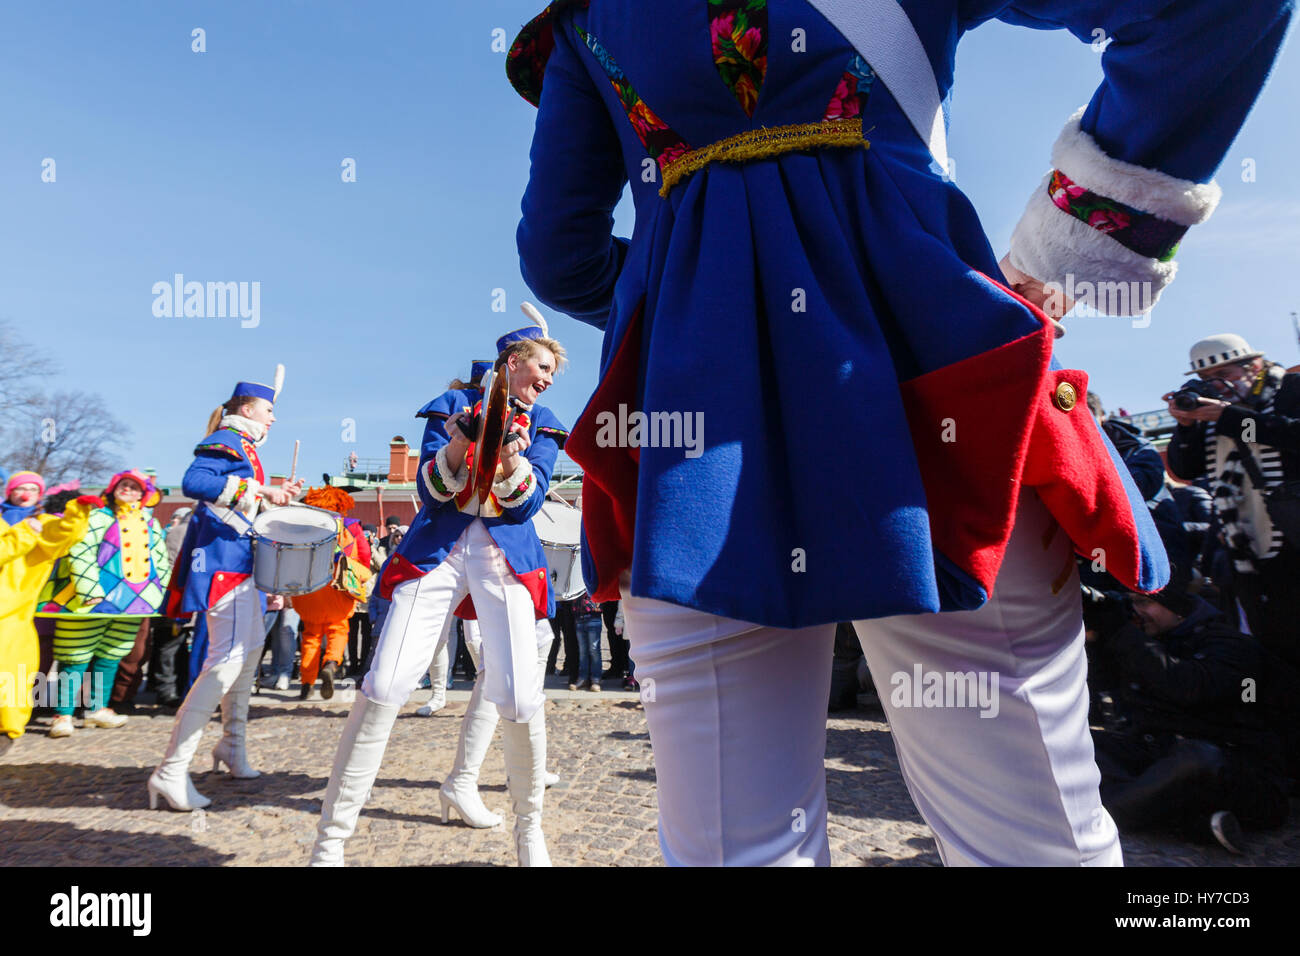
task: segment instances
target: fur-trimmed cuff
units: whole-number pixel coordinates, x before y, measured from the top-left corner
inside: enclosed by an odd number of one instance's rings
[[[218,497],[216,504],[248,513],[255,509],[263,486],[254,479],[233,475],[228,477],[222,491]]]
[[[519,464],[513,473],[494,483],[492,487],[492,491],[499,504],[505,508],[514,508],[524,503],[531,494],[536,484],[531,464],[527,459],[521,458]]]
[[[1112,316],[1147,313],[1177,272],[1171,257],[1184,228],[1205,221],[1217,205],[1222,192],[1216,183],[1200,184],[1109,157],[1080,126],[1083,107],[1070,118],[1052,150],[1054,169],[1049,171],[1032,196],[1011,238],[1010,261],[1014,267],[1043,282],[1058,283],[1067,295]]]
[[[446,456],[447,445],[443,445],[436,453],[433,459],[420,469],[421,479],[428,494],[437,501],[447,501],[463,490],[468,482],[468,471],[463,462],[460,472],[454,474],[450,469]]]

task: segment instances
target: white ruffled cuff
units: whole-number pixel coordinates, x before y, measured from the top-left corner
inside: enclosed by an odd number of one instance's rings
[[[532,494],[536,484],[531,464],[527,459],[521,457],[514,472],[493,484],[492,491],[499,504],[505,508],[515,508],[524,503]]]
[[[1047,188],[1052,176],[1050,169],[1031,197],[1011,239],[1009,254],[1012,266],[1042,282],[1058,284],[1066,295],[1109,315],[1140,315],[1150,310],[1176,274],[1176,263],[1146,256],[1123,245],[1118,240],[1060,208],[1052,200]],[[1077,187],[1184,227],[1205,221],[1217,205],[1222,192],[1216,183],[1200,184],[1109,157],[1079,125],[1085,108],[1080,108],[1069,120],[1052,149],[1053,166],[1072,181]]]
[[[444,445],[438,449],[433,459],[420,469],[421,480],[427,493],[437,501],[448,501],[464,489],[468,481],[468,471],[463,462],[459,473],[453,473],[448,464],[446,454],[447,446]]]

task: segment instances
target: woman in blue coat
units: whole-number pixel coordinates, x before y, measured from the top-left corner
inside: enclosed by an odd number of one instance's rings
[[[509,429],[521,437],[503,447],[494,482],[482,503],[468,478],[479,451],[457,426],[481,401],[483,392],[457,383],[417,413],[426,420],[417,481],[422,507],[395,553],[386,561],[377,587],[380,596],[391,601],[371,664],[344,729],[326,793],[311,865],[342,865],[344,843],[351,834],[376,775],[396,716],[429,668],[438,647],[444,644],[457,615],[482,622],[483,696],[501,712],[508,788],[516,817],[514,836],[520,866],[550,866],[541,825],[546,749],[542,668],[537,657],[536,622],[555,614],[546,560],[531,520],[544,502],[555,460],[567,433],[551,411],[537,402],[565,358],[563,346],[549,337],[543,320],[529,304],[524,309],[536,323],[499,338],[495,371],[508,371],[511,394],[518,404]]]
[[[165,756],[147,783],[151,808],[163,800],[174,810],[190,811],[206,807],[211,802],[194,788],[188,770],[203,731],[219,703],[224,736],[212,752],[213,769],[224,763],[235,777],[252,778],[260,775],[246,761],[247,716],[253,679],[265,643],[262,600],[252,578],[252,546],[246,527],[264,505],[286,506],[301,490],[302,480],[287,481],[277,487],[269,486],[257,451],[275,420],[273,406],[281,387],[284,367],[278,366],[274,386],[248,382],[237,383],[229,400],[209,417],[208,434],[198,446],[181,484],[185,495],[200,502],[190,519],[169,584],[167,614],[182,618],[202,611],[208,638],[202,669],[179,709]]]
[[[626,0],[560,0],[524,27],[507,60],[515,88],[539,108],[518,240],[523,276],[543,302],[605,332],[600,381],[567,446],[585,471],[584,569],[594,600],[622,598],[657,759],[661,847],[669,863],[827,863],[823,728],[835,621],[854,620],[887,710],[908,786],[947,863],[1120,863],[1118,834],[1101,804],[1086,719],[1085,664],[1074,554],[1103,558],[1110,573],[1134,590],[1155,591],[1168,580],[1167,562],[1141,497],[1083,403],[1088,377],[1053,360],[1054,324],[1081,291],[1107,289],[1116,314],[1145,312],[1174,274],[1173,254],[1186,228],[1209,217],[1220,193],[1210,180],[1260,88],[1289,21],[1290,2],[1127,0],[671,0],[651,7]],[[1102,87],[1067,123],[1052,152],[1054,167],[1034,190],[1001,269],[972,206],[944,171],[943,118],[959,36],[990,18],[1091,37],[1099,25],[1110,38]],[[637,213],[632,240],[611,237],[612,211],[629,182]],[[873,24],[858,32],[845,12]]]

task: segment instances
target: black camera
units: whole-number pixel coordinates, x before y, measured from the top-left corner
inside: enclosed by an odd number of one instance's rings
[[[1197,378],[1186,382],[1172,394],[1171,399],[1176,408],[1186,411],[1195,410],[1200,404],[1201,397],[1229,401],[1234,397],[1227,383],[1217,379],[1204,380]]]

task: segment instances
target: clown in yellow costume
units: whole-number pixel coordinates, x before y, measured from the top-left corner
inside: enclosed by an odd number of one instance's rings
[[[32,712],[30,689],[39,667],[39,643],[33,624],[33,616],[40,592],[57,560],[85,534],[91,510],[103,505],[101,499],[85,496],[69,502],[63,516],[41,515],[23,519],[13,526],[0,529],[0,752],[7,750],[15,739],[22,735]]]

